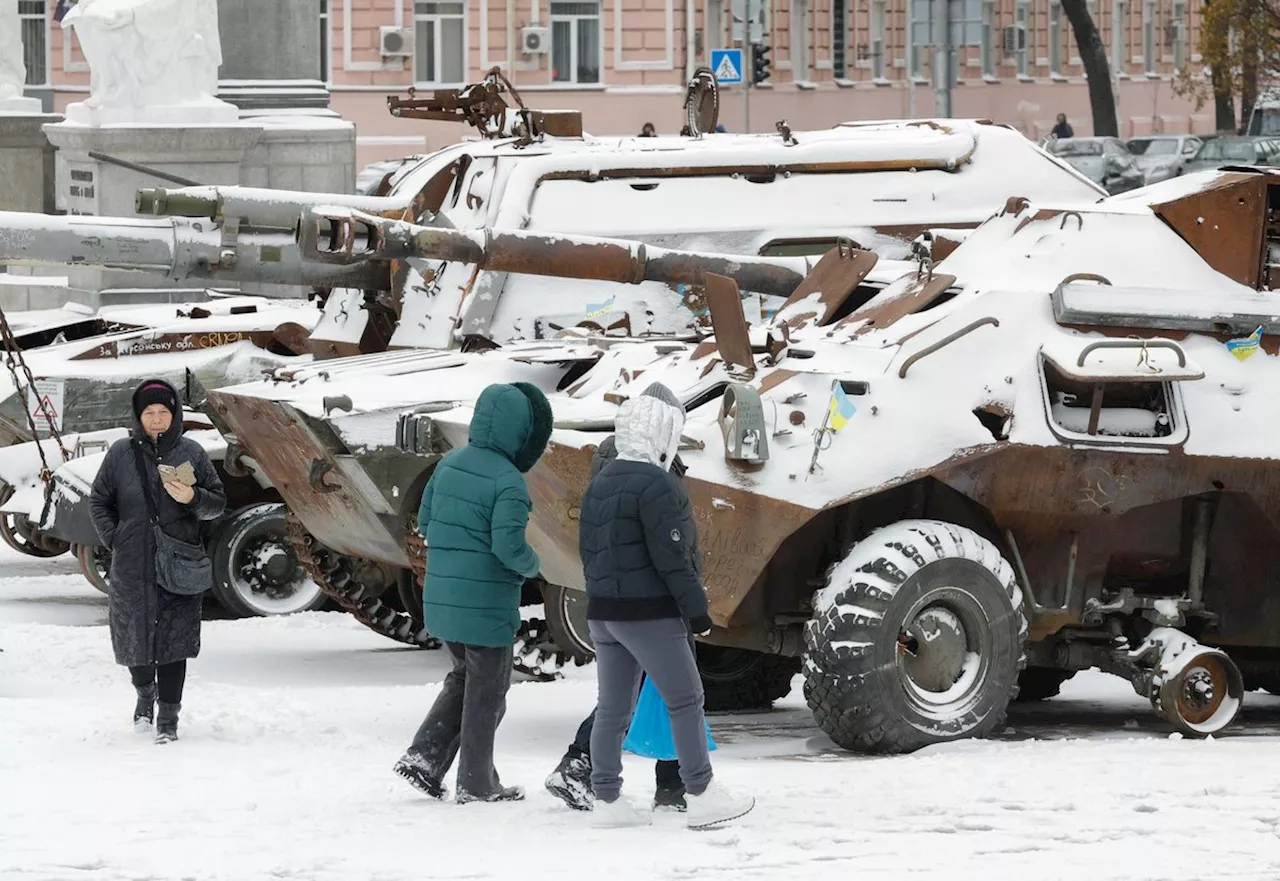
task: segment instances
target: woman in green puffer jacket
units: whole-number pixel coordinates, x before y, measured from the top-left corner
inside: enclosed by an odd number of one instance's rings
[[[478,397],[470,424],[468,444],[447,454],[435,468],[422,497],[418,521],[428,549],[424,596],[425,629],[443,641],[454,662],[440,693],[409,747],[393,769],[417,789],[435,798],[445,797],[444,776],[460,753],[456,801],[515,801],[525,797],[521,787],[503,787],[493,764],[494,736],[503,714],[510,683],[514,639],[520,623],[519,606],[524,581],[539,574],[540,561],[524,537],[532,503],[523,476],[544,453],[552,427],[551,407],[540,389],[526,383],[489,385]]]

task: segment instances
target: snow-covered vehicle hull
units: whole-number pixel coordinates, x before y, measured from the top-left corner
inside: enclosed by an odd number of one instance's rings
[[[4,465],[0,467],[0,536],[15,549],[42,557],[68,551],[67,541],[41,533],[40,525],[50,497],[40,475],[47,475],[74,453],[77,444],[113,439],[124,431],[118,428],[128,417],[132,392],[143,379],[159,376],[173,383],[190,405],[193,390],[245,381],[267,370],[311,360],[305,352],[306,338],[320,315],[314,305],[298,301],[290,303],[255,297],[216,297],[206,302],[106,309],[95,315],[90,326],[107,331],[30,348],[10,358],[8,375],[0,378],[0,443]],[[37,320],[31,325],[44,331],[69,325]],[[33,492],[43,501],[33,513],[26,499]]]
[[[1270,599],[1268,556],[1280,553],[1280,504],[1266,395],[1247,394],[1280,382],[1271,333],[1280,330],[1267,290],[1280,276],[1280,239],[1265,208],[1280,196],[1280,176],[1240,170],[1197,175],[1094,203],[1036,205],[1015,198],[938,263],[879,265],[842,289],[861,253],[834,248],[766,327],[749,328],[731,279],[707,277],[715,338],[642,341],[608,338],[517,344],[478,354],[408,352],[328,364],[210,395],[241,443],[256,451],[272,438],[267,473],[288,475],[290,507],[313,534],[343,551],[406,560],[401,542],[432,461],[466,439],[470,400],[487,382],[524,379],[547,389],[557,423],[548,454],[528,475],[534,506],[529,538],[543,561],[542,580],[562,595],[580,592],[576,514],[593,448],[611,428],[618,403],[655,380],[675,389],[690,411],[681,453],[699,522],[705,580],[716,627],[705,642],[802,660],[806,696],[822,729],[848,749],[893,752],[997,730],[1021,683],[1028,697],[1048,697],[1073,671],[1094,666],[1127,677],[1163,718],[1188,735],[1216,733],[1235,720],[1246,687],[1274,682],[1280,670],[1280,623]]]

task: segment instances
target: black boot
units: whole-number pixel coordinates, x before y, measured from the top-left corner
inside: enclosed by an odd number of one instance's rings
[[[154,681],[145,686],[135,686],[137,697],[133,719],[134,727],[140,729],[149,727],[154,723],[155,706],[158,690]]]
[[[503,802],[522,801],[525,797],[525,793],[522,787],[516,786],[500,787],[494,792],[483,795],[476,795],[461,789],[457,792],[455,800],[459,805],[473,802]]]
[[[679,773],[679,761],[660,761],[655,764],[655,794],[653,802],[654,809],[673,809],[680,812],[686,811],[685,788]]]
[[[155,743],[160,744],[177,740],[178,715],[181,707],[181,703],[170,703],[160,700],[158,714],[156,722],[156,730]]]
[[[393,771],[404,779],[417,790],[435,799],[443,799],[446,794],[446,788],[427,759],[410,748],[393,766]]]
[[[575,745],[571,745],[553,772],[549,775],[544,784],[547,790],[571,808],[577,810],[591,810],[594,800],[590,781],[591,771],[591,760],[588,754]]]

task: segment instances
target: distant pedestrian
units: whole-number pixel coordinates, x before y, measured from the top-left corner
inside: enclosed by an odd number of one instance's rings
[[[637,698],[642,672],[650,677],[668,709],[686,800],[686,826],[704,828],[742,817],[754,807],[755,799],[731,792],[713,778],[705,729],[703,689],[689,638],[690,631],[705,636],[712,628],[707,599],[694,560],[696,533],[690,501],[679,480],[670,473],[686,417],[684,408],[667,387],[653,383],[640,395],[621,404],[615,419],[616,457],[591,480],[581,502],[579,543],[588,597],[588,623],[597,659],[598,704],[591,736],[592,785],[595,797],[594,822],[600,826],[638,825],[647,822],[621,795],[621,749]]]
[[[226,497],[218,475],[202,445],[183,436],[182,412],[174,386],[159,379],[143,382],[132,395],[133,428],[130,437],[119,440],[108,451],[95,478],[90,497],[91,516],[100,540],[112,552],[108,583],[109,626],[116,663],[128,666],[137,695],[133,719],[136,728],[155,726],[157,744],[176,740],[187,662],[200,652],[202,595],[211,584],[211,567],[201,540],[201,522],[217,518],[225,509]]]
[[[638,137],[656,137],[656,130],[654,124],[650,122],[645,122]]]
[[[540,560],[524,538],[532,503],[523,476],[542,456],[552,431],[552,412],[546,397],[535,385],[519,383],[489,385],[476,400],[467,446],[451,451],[438,463],[424,491],[419,510],[419,528],[428,546],[424,596],[425,629],[443,641],[454,662],[440,693],[403,756],[393,770],[424,794],[441,799],[447,794],[443,781],[456,756],[459,760],[456,799],[458,803],[523,800],[523,788],[502,786],[493,762],[495,734],[506,710],[523,583],[540,572]]]
[[[1057,121],[1051,132],[1056,138],[1061,139],[1073,138],[1074,134],[1072,127],[1068,122],[1065,113],[1059,113],[1057,116]]]

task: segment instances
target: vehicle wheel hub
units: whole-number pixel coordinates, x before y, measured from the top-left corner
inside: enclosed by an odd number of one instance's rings
[[[969,640],[963,623],[955,613],[941,606],[931,606],[921,611],[898,636],[899,653],[906,676],[919,688],[926,691],[941,693],[950,690],[960,678],[967,657]]]
[[[274,540],[268,540],[246,550],[240,575],[255,593],[265,594],[273,599],[285,599],[292,595],[302,581],[303,573],[290,550]]]

